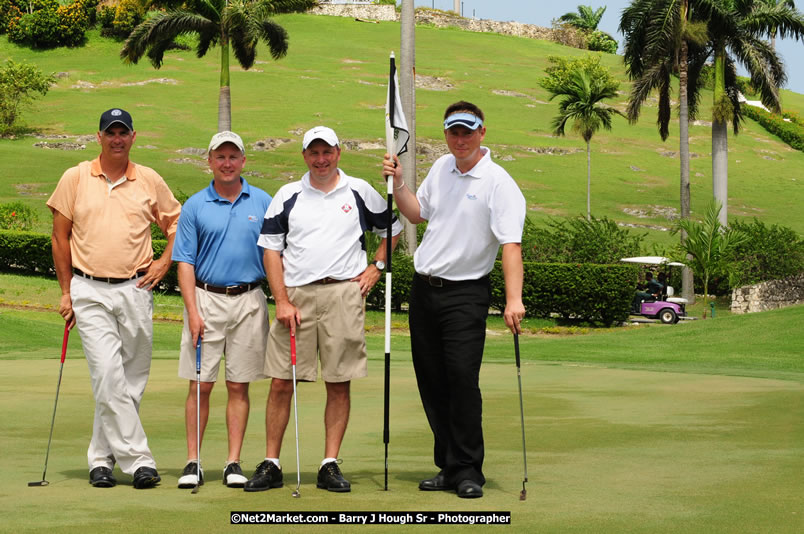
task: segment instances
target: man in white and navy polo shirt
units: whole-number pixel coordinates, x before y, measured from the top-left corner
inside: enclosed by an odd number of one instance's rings
[[[288,422],[293,390],[290,354],[290,335],[296,336],[298,350],[296,376],[299,381],[316,381],[318,359],[327,393],[325,413],[325,455],[318,472],[317,487],[336,492],[350,492],[350,484],[341,474],[337,460],[349,416],[351,379],[367,376],[364,331],[364,298],[379,279],[385,264],[386,246],[383,238],[371,264],[366,263],[365,231],[385,236],[388,220],[387,201],[366,181],[346,175],[338,166],[341,152],[337,136],[331,128],[319,126],[307,131],[303,139],[303,158],[309,170],[300,181],[284,185],[276,194],[265,216],[258,244],[265,248],[264,261],[270,287],[276,303],[276,319],[270,331],[266,373],[272,380],[266,411],[266,457],[245,487],[245,491],[260,491],[282,486],[282,474],[279,461],[282,439]],[[396,245],[402,226],[393,216],[392,247]]]
[[[437,160],[415,194],[405,186],[398,158],[385,155],[383,174],[394,177],[394,196],[401,213],[413,223],[429,222],[422,241],[414,256],[415,275],[411,289],[409,315],[413,361],[423,406],[434,436],[434,462],[441,470],[435,477],[421,481],[419,488],[426,491],[455,490],[460,498],[482,497],[484,448],[482,429],[482,401],[479,385],[479,372],[484,348],[486,320],[490,298],[489,275],[501,245],[506,298],[504,321],[513,333],[521,333],[520,322],[526,312],[522,302],[523,267],[521,252],[521,240],[526,210],[524,197],[510,175],[492,160],[490,150],[481,145],[486,131],[483,112],[473,104],[461,101],[449,106],[444,115],[444,134],[450,153]]]

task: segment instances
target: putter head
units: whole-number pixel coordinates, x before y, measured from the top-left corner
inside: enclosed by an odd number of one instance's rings
[[[294,490],[292,494],[292,497],[296,498],[300,498],[300,494],[298,490]]]
[[[520,493],[520,501],[526,501],[527,491],[525,487],[525,482],[523,482],[523,487],[521,492]]]
[[[28,482],[28,486],[30,487],[41,486],[48,486],[49,482],[46,480],[42,480],[40,481]]]
[[[191,493],[192,494],[197,494],[199,491],[199,487],[200,487],[197,483],[192,490]]]

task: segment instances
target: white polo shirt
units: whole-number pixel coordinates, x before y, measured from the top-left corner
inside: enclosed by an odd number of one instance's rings
[[[258,243],[262,248],[283,252],[284,279],[286,287],[297,287],[328,277],[343,280],[354,278],[364,271],[367,266],[364,234],[367,230],[384,237],[387,226],[387,201],[367,181],[349,176],[339,169],[339,182],[333,190],[325,193],[311,186],[309,172],[304,175],[300,181],[284,185],[277,192],[267,210]],[[392,221],[392,233],[397,236],[402,230],[402,225],[394,215]]]
[[[485,276],[492,270],[500,245],[508,243],[521,243],[526,209],[525,199],[512,177],[501,167],[491,160],[491,151],[486,147],[480,147],[485,155],[469,172],[461,173],[456,166],[454,155],[444,155],[435,162],[416,194],[421,208],[420,215],[429,222],[423,239],[414,256],[415,270],[419,273],[451,280],[473,280]]]

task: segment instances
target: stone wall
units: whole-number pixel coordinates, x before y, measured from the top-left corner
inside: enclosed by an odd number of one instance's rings
[[[737,314],[757,312],[780,308],[804,303],[804,273],[781,280],[769,281],[750,286],[746,286],[732,290],[731,312]]]
[[[427,24],[439,27],[457,27],[467,31],[496,33],[545,40],[554,40],[554,29],[515,22],[502,22],[490,20],[465,18],[449,12],[425,9],[417,9],[415,12],[416,24]],[[350,17],[370,20],[389,21],[399,21],[399,14],[392,5],[362,5],[322,4],[309,11],[311,14]]]
[[[336,4],[320,4],[309,11],[310,14],[336,16],[382,21],[394,21],[398,20],[398,15],[393,5],[358,5]]]

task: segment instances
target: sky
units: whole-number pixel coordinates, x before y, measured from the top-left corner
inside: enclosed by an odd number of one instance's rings
[[[617,30],[622,10],[630,4],[630,0],[582,0],[578,1],[534,0],[462,0],[463,16],[502,21],[514,21],[547,27],[551,27],[551,21],[570,11],[575,11],[577,5],[589,5],[596,9],[603,6],[607,8],[598,27],[613,36],[622,44],[622,35]],[[788,78],[785,88],[804,94],[804,43],[788,39],[783,40],[777,39],[776,45],[785,65]],[[416,7],[429,7],[444,10],[453,10],[454,0],[415,0]]]

